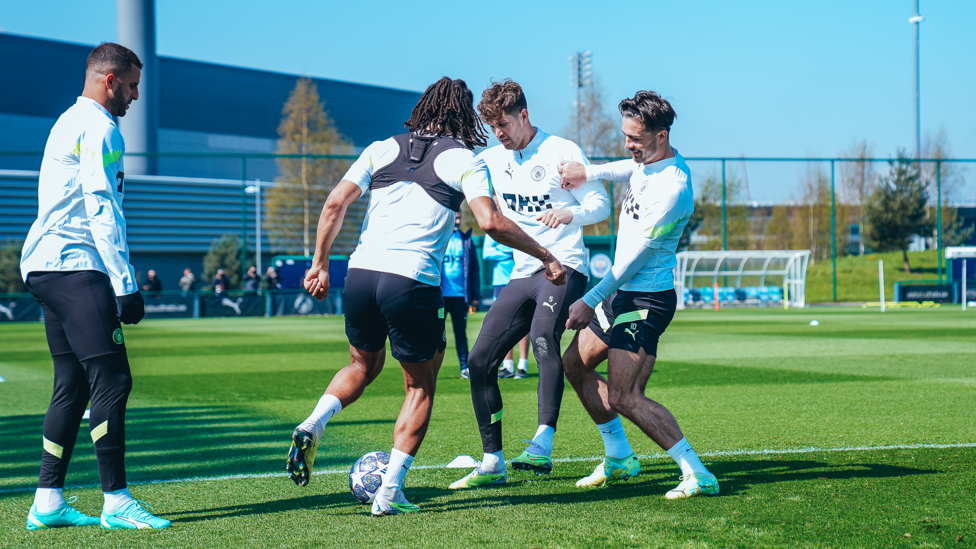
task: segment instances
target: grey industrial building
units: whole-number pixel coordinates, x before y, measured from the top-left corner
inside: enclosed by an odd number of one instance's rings
[[[148,139],[160,156],[155,163],[140,164],[137,156],[127,156],[125,208],[132,262],[140,274],[155,268],[167,289],[174,289],[184,266],[201,275],[202,260],[212,241],[222,235],[242,233],[242,185],[258,179],[273,183],[278,171],[274,158],[243,158],[234,155],[274,153],[283,105],[300,76],[154,56],[158,115],[153,115],[147,130],[155,140]],[[0,242],[23,240],[37,213],[37,172],[47,136],[58,116],[74,103],[83,88],[85,59],[93,46],[24,37],[0,33],[0,72],[18,75],[18,80],[30,85],[0,87]],[[316,78],[315,84],[339,132],[348,137],[357,153],[373,141],[401,132],[420,93]],[[250,248],[254,249],[255,197],[248,193],[243,210]],[[144,152],[131,144],[147,141],[130,135],[130,116],[119,120],[129,153]],[[262,244],[265,257],[274,252],[265,236]]]

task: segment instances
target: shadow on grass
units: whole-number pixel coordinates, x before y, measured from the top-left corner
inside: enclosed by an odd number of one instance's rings
[[[128,482],[283,472],[294,424],[282,424],[227,406],[201,406],[128,409],[126,417],[126,469]],[[43,415],[1,417],[0,423],[0,498],[35,486],[40,464]],[[99,485],[98,474],[87,422],[83,420],[68,473],[67,487]],[[330,440],[328,453],[319,455],[316,466],[326,469],[347,467],[359,457],[359,450],[351,440]],[[395,419],[373,421],[335,422],[336,426],[343,424],[356,425],[393,424]]]
[[[352,497],[347,491],[339,493],[314,495],[222,507],[195,510],[161,515],[170,520],[177,521],[181,524],[219,519],[253,515],[262,515],[299,510],[321,510],[339,507],[349,507],[354,505]]]
[[[480,493],[476,490],[455,493],[466,497],[442,503],[433,502],[422,508],[428,512],[438,512],[508,505],[535,504],[566,504],[653,497],[663,499],[665,493],[677,485],[679,472],[673,463],[649,464],[636,479],[615,483],[603,489],[583,489],[572,486],[579,477],[562,475],[550,477],[550,481],[564,491],[554,492],[543,483],[537,484],[542,490],[529,494],[500,495]],[[755,486],[788,482],[817,482],[873,478],[891,478],[940,473],[931,469],[920,469],[880,463],[852,463],[837,465],[811,460],[773,460],[713,462],[709,468],[718,477],[721,491],[715,497],[739,495]],[[412,488],[408,497],[419,506],[424,500],[439,497],[452,491],[433,488]],[[529,481],[512,480],[510,476],[509,487],[524,485]]]

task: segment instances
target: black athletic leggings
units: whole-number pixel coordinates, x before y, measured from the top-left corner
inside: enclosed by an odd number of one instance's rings
[[[468,307],[464,297],[444,297],[445,316],[450,315],[455,342],[456,349],[461,369],[467,368],[469,353],[466,330],[467,326]]]
[[[71,272],[31,272],[27,281],[29,289],[42,308],[48,342],[54,365],[54,385],[52,399],[44,421],[42,460],[38,486],[44,488],[62,488],[82,418],[90,399],[91,405],[89,425],[95,449],[101,483],[103,492],[126,488],[124,461],[125,443],[124,420],[126,405],[132,382],[115,296],[108,276],[98,271],[75,271]]]
[[[471,380],[472,400],[486,454],[502,450],[501,422],[503,405],[497,377],[498,368],[505,356],[525,335],[529,334],[539,369],[538,406],[539,424],[556,427],[564,386],[564,375],[561,357],[560,341],[571,304],[581,297],[585,291],[586,277],[567,267],[568,280],[565,285],[555,286],[545,278],[545,272],[540,270],[528,278],[514,279],[503,289],[486,314],[481,331],[469,357],[468,366]]]

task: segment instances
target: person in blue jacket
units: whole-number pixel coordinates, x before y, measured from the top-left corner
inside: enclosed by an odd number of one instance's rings
[[[484,260],[496,262],[493,269],[493,277],[494,297],[497,298],[503,288],[509,283],[512,271],[515,264],[512,247],[498,243],[490,237],[486,235],[484,240],[482,256]],[[510,350],[503,360],[503,364],[498,373],[498,378],[509,378],[522,379],[527,377],[527,362],[529,339],[527,334],[518,344],[520,358],[516,369],[514,361],[514,349]]]
[[[478,306],[480,295],[480,270],[476,252],[471,239],[471,230],[464,232],[460,231],[461,215],[460,210],[456,215],[455,226],[442,263],[441,284],[444,301],[445,315],[450,314],[455,340],[455,344],[461,371],[461,378],[468,379],[467,361],[469,352],[466,331],[468,310]]]

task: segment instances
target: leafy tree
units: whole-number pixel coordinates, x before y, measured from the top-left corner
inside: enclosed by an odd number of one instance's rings
[[[911,273],[907,249],[912,236],[924,234],[931,229],[931,223],[927,216],[926,206],[929,200],[928,190],[921,181],[918,162],[908,158],[904,150],[899,150],[897,160],[889,160],[889,170],[880,179],[877,187],[865,207],[865,215],[868,225],[867,238],[874,248],[880,251],[900,249],[903,253],[905,273]]]
[[[951,162],[926,162],[923,168],[922,178],[928,185],[930,192],[942,206],[942,246],[953,246],[968,242],[975,228],[966,226],[964,219],[959,218],[957,208],[949,206],[959,188],[964,184],[964,178],[958,169],[958,165]],[[940,160],[945,160],[952,157],[948,142],[948,136],[943,128],[936,135],[927,138],[922,157]],[[930,206],[928,211],[929,219],[934,221],[932,239],[937,242],[938,235],[936,231],[938,215],[936,206]]]
[[[811,263],[831,258],[831,193],[830,180],[820,165],[808,167],[807,173],[801,183],[803,191],[801,196],[794,199],[794,204],[773,206],[764,228],[765,239],[764,244],[767,249],[809,249],[811,253]],[[849,217],[850,208],[840,200],[835,200],[835,228],[836,250],[838,254],[843,253],[847,240],[846,221]]]
[[[831,190],[830,179],[824,171],[823,166],[819,165],[809,167],[802,184],[804,193],[800,200],[800,206],[795,211],[797,226],[803,236],[799,243],[811,251],[811,262],[828,259],[831,255]],[[848,219],[846,205],[839,200],[834,199],[834,220],[836,249],[839,254],[845,249],[847,239],[846,223],[840,221]]]
[[[581,95],[579,108],[574,108],[563,132],[563,137],[575,141],[589,157],[608,157],[617,158],[630,156],[624,147],[624,141],[621,131],[621,117],[615,108],[607,108],[607,100],[599,78],[594,78],[592,84],[584,87]]]
[[[706,178],[701,188],[699,196],[695,201],[695,211],[700,220],[700,224],[697,228],[697,235],[708,237],[706,241],[694,247],[701,250],[721,250],[723,241],[722,206],[722,180],[714,175]],[[728,250],[743,250],[750,249],[750,236],[751,223],[748,207],[743,203],[742,196],[744,192],[742,181],[730,176],[725,182],[726,222],[725,232]]]
[[[275,184],[268,193],[267,204],[269,235],[277,248],[291,252],[301,251],[306,255],[310,255],[320,210],[330,191],[348,168],[349,162],[344,160],[299,157],[277,159],[279,174]],[[311,79],[303,78],[298,80],[283,108],[283,117],[278,129],[279,136],[277,152],[283,155],[335,155],[351,153],[351,146],[348,140],[338,132],[320,97],[315,84]],[[363,203],[348,213],[340,237],[348,237],[348,230],[355,232],[354,244],[365,208]]]
[[[704,217],[700,210],[696,208],[683,230],[678,242],[677,251],[684,251],[689,249],[691,244],[691,238],[700,226],[704,218]]]
[[[211,247],[204,259],[204,269],[203,282],[206,288],[212,288],[212,282],[218,269],[223,269],[229,280],[229,288],[239,288],[241,283],[241,273],[240,240],[236,235],[226,234],[212,242]]]
[[[862,143],[854,145],[842,154],[842,157],[854,161],[840,163],[841,186],[844,202],[850,205],[850,217],[845,219],[850,219],[859,224],[862,236],[858,246],[858,255],[864,255],[864,240],[863,236],[866,223],[864,212],[864,206],[873,191],[876,177],[874,173],[873,162],[867,161],[872,155],[872,148],[863,140]]]
[[[22,279],[20,268],[20,262],[23,242],[9,241],[0,248],[0,293],[27,293],[28,290]]]
[[[785,205],[777,205],[772,207],[770,216],[766,223],[764,234],[764,249],[790,250],[800,248],[799,237],[802,233],[797,229],[795,213],[797,206]]]
[[[592,84],[584,87],[581,95],[579,108],[574,107],[563,131],[562,136],[577,143],[587,156],[593,158],[629,158],[630,154],[626,151],[620,125],[622,120],[615,108],[609,108],[605,93],[599,79],[594,76]],[[628,183],[615,181],[612,185],[613,212],[606,220],[584,227],[584,235],[610,235],[611,217],[616,225]],[[609,195],[611,188],[611,182],[603,181]]]

